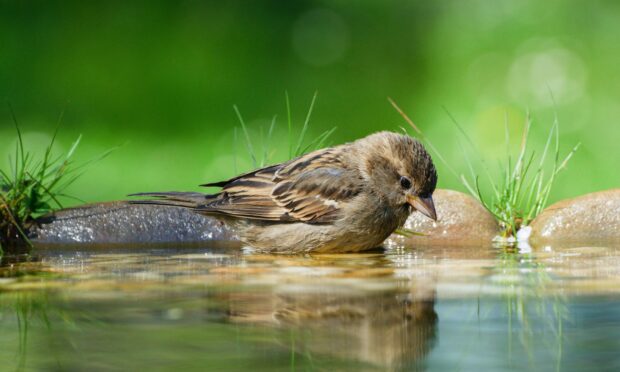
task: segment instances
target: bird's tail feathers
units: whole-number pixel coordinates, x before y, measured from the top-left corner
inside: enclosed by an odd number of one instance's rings
[[[138,193],[127,195],[131,197],[145,197],[149,199],[137,200],[132,200],[128,203],[135,204],[161,205],[166,206],[174,206],[194,209],[204,205],[207,202],[215,196],[196,192],[146,192],[144,193]]]

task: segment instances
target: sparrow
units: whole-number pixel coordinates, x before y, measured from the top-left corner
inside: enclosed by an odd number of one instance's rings
[[[217,194],[206,194],[195,192],[149,192],[130,195],[150,198],[145,200],[135,200],[131,203],[164,205],[189,208],[198,213],[216,217],[233,228],[243,243],[256,250],[273,253],[325,253],[356,252],[379,247],[387,237],[404,224],[411,212],[417,211],[434,220],[437,218],[432,196],[437,184],[437,173],[430,155],[419,141],[403,134],[382,131],[352,142],[311,152],[286,162],[254,170],[220,182],[207,183],[200,186],[222,188]]]

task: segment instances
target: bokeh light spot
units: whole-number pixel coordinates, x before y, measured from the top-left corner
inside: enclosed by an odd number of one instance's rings
[[[586,84],[587,72],[580,57],[570,50],[558,46],[524,53],[515,60],[510,69],[507,82],[510,95],[517,100],[527,99],[526,106],[553,106],[554,102],[558,104],[565,104],[573,102],[583,96]]]

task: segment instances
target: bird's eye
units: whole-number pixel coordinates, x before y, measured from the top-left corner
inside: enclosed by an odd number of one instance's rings
[[[411,188],[412,184],[410,179],[404,176],[401,176],[400,179],[400,184],[403,189],[407,189]]]

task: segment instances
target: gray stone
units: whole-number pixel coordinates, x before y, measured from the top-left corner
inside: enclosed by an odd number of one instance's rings
[[[591,244],[610,242],[620,243],[620,188],[588,194],[579,197],[558,202],[548,207],[531,223],[532,233],[530,240],[534,246],[551,245],[570,245]]]
[[[227,241],[234,240],[234,234],[221,222],[214,218],[195,213],[188,209],[153,205],[130,204],[123,201],[92,204],[61,210],[38,219],[36,224],[29,229],[30,239],[38,245],[79,243],[84,244],[112,244],[116,243],[125,244],[152,243],[193,243],[209,241]]]
[[[413,213],[406,222],[405,228],[424,235],[420,236],[416,235],[408,237],[393,234],[388,240],[388,246],[393,244],[406,246],[457,245],[490,245],[493,238],[499,234],[499,226],[493,215],[482,206],[480,202],[471,196],[457,191],[438,189],[433,195],[437,213],[438,221],[433,221],[420,213]]]
[[[124,245],[161,243],[190,244],[205,242],[232,242],[236,240],[233,232],[221,222],[212,217],[204,216],[183,208],[152,205],[132,204],[122,201],[91,204],[73,208],[64,209],[38,219],[36,224],[30,228],[29,233],[31,239],[39,246],[77,243],[82,244],[120,244]],[[410,246],[429,245],[470,245],[489,244],[498,232],[498,226],[493,216],[481,206],[479,202],[470,196],[459,192],[447,190],[437,190],[434,195],[439,221],[435,222],[419,213],[412,214],[405,225],[406,228],[426,235],[408,237],[392,234],[386,245],[395,244]]]

